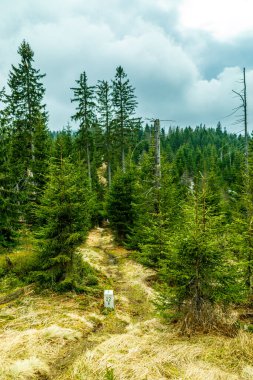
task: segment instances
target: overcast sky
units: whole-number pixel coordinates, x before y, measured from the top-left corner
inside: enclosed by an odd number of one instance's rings
[[[29,42],[35,54],[34,66],[47,75],[44,81],[46,89],[46,103],[50,116],[49,127],[53,130],[59,130],[69,122],[74,109],[70,101],[72,95],[70,89],[78,78],[81,72],[86,71],[90,85],[96,84],[97,80],[112,80],[118,65],[123,67],[136,91],[139,103],[137,115],[146,118],[174,119],[175,123],[163,122],[162,126],[179,125],[183,127],[189,125],[194,126],[204,123],[208,126],[215,126],[219,120],[230,131],[238,132],[243,129],[243,125],[233,125],[237,119],[236,115],[226,118],[240,102],[239,98],[234,97],[232,90],[241,91],[242,68],[246,67],[248,97],[248,109],[249,125],[253,126],[253,0],[15,0],[0,0],[0,88],[6,85],[11,64],[17,64],[19,60],[17,49],[24,38]]]

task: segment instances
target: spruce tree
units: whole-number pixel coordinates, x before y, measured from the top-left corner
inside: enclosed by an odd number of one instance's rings
[[[47,116],[45,109],[45,104],[43,104],[43,99],[45,92],[44,86],[41,81],[45,76],[45,74],[40,74],[40,70],[33,68],[34,54],[29,44],[24,40],[18,49],[18,53],[22,59],[17,68],[13,64],[9,76],[8,85],[11,91],[10,95],[7,95],[7,105],[9,113],[14,123],[23,124],[23,128],[28,130],[31,136],[34,128],[34,123],[39,118],[43,117],[46,122]],[[32,146],[32,139],[30,139],[30,143]]]
[[[138,250],[137,256],[139,261],[154,268],[159,268],[162,260],[167,256],[170,238],[178,226],[181,214],[181,205],[183,197],[180,193],[180,189],[179,185],[172,176],[171,164],[162,163],[162,167],[161,186],[159,190],[156,188],[154,172],[154,159],[152,150],[142,158],[138,172],[138,177],[135,194],[135,200],[133,204],[135,215],[133,226],[129,240],[129,246]]]
[[[71,127],[68,124],[66,128],[65,126],[62,131],[57,131],[54,138],[52,142],[52,157],[59,159],[59,160],[63,158],[67,158],[71,160],[71,162],[75,160],[77,161],[80,160],[78,153],[79,152],[74,152],[74,135],[71,131]]]
[[[11,132],[11,138],[10,161],[13,183],[17,190],[19,197],[19,204],[25,209],[29,208],[28,203],[32,192],[36,199],[35,188],[40,188],[44,183],[41,179],[46,170],[46,165],[41,162],[43,154],[43,162],[47,159],[46,154],[40,152],[38,158],[38,150],[36,146],[40,145],[40,150],[47,150],[43,145],[43,140],[47,133],[47,129],[46,125],[47,119],[47,115],[43,101],[45,90],[42,81],[45,75],[33,67],[34,53],[27,42],[23,41],[18,50],[21,60],[17,67],[13,65],[9,75],[8,84],[10,93],[5,95],[5,108],[4,112],[7,118]],[[40,166],[40,170],[36,170],[36,165]],[[40,178],[36,177],[38,172]],[[42,166],[44,170],[42,173]]]
[[[125,157],[128,149],[130,145],[136,144],[136,138],[135,140],[136,131],[139,127],[139,121],[134,116],[135,111],[138,104],[134,93],[134,89],[131,85],[126,73],[120,65],[116,69],[115,79],[112,82],[112,92],[114,112],[115,114],[114,116],[116,125],[117,133],[117,139],[119,143],[121,158],[121,162],[122,170],[125,171],[126,169]]]
[[[7,247],[14,244],[16,239],[16,231],[18,227],[18,217],[16,203],[16,194],[15,190],[12,185],[11,177],[10,172],[9,155],[10,145],[10,136],[8,128],[5,125],[4,121],[0,118],[0,247]]]
[[[77,86],[70,89],[74,91],[74,97],[71,101],[77,103],[76,109],[76,113],[72,117],[72,119],[79,123],[78,138],[79,147],[80,159],[85,160],[87,164],[88,174],[91,187],[92,179],[91,156],[91,147],[93,138],[92,134],[95,121],[95,93],[94,86],[89,86],[87,77],[86,72],[80,73],[80,78],[76,80]]]
[[[131,232],[131,228],[133,227],[134,217],[134,210],[133,206],[134,196],[134,190],[135,176],[134,171],[130,170],[125,172],[119,171],[115,174],[112,184],[111,188],[109,190],[107,201],[107,210],[109,222],[112,229],[118,241],[122,243],[126,242],[127,237]]]
[[[205,176],[195,183],[195,187],[189,192],[189,202],[184,207],[184,215],[182,219],[180,229],[171,236],[167,257],[161,263],[161,277],[164,281],[163,305],[164,309],[176,309],[182,319],[182,331],[187,332],[220,328],[222,324],[222,318],[216,311],[217,306],[228,305],[234,302],[242,301],[244,296],[244,288],[238,262],[232,260],[231,252],[233,248],[229,242],[228,230],[224,213],[217,213],[217,209],[210,205],[208,201],[210,194]],[[169,286],[165,286],[166,282]]]
[[[238,202],[241,206],[238,213],[234,213],[236,226],[237,227],[235,232],[243,237],[243,241],[240,241],[240,245],[239,250],[244,254],[240,257],[242,258],[245,264],[245,283],[247,287],[250,303],[253,299],[253,141],[252,138],[249,142],[248,159],[248,166],[247,171],[245,165],[244,166],[243,180],[241,190],[241,196]]]
[[[38,208],[37,215],[41,226],[38,233],[41,248],[39,256],[39,263],[40,271],[36,272],[36,277],[40,282],[46,286],[52,286],[58,289],[65,289],[70,290],[76,288],[81,279],[76,276],[74,268],[77,258],[76,247],[86,238],[90,223],[90,194],[88,186],[87,179],[80,168],[73,164],[67,159],[62,159],[60,162],[51,164],[49,177],[46,188],[41,200],[41,204]]]

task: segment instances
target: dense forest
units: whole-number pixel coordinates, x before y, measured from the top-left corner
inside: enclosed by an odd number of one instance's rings
[[[197,126],[163,128],[158,119],[149,122],[135,113],[138,105],[135,90],[122,66],[117,66],[114,78],[110,81],[98,80],[97,84],[90,84],[86,71],[81,73],[75,83],[70,84],[75,112],[72,116],[73,126],[69,125],[56,132],[48,130],[48,112],[44,103],[45,89],[43,82],[44,75],[35,67],[33,51],[27,42],[23,41],[18,50],[20,63],[10,69],[7,85],[0,93],[0,234],[1,279],[15,276],[23,284],[36,283],[41,288],[49,288],[59,292],[69,291],[82,292],[95,280],[95,275],[82,261],[76,250],[93,226],[108,224],[117,241],[131,251],[134,259],[155,270],[158,278],[156,285],[160,295],[156,305],[165,318],[183,320],[182,330],[217,326],[222,323],[221,312],[229,310],[228,306],[251,305],[253,288],[253,184],[252,180],[253,162],[253,143],[248,135],[249,147],[245,161],[245,137],[227,132],[220,123],[213,128],[207,128],[203,125]],[[10,254],[27,230],[32,237],[35,250],[23,260],[13,262]]]

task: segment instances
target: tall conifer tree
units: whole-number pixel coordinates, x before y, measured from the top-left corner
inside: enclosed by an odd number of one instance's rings
[[[92,133],[92,128],[95,121],[95,99],[94,86],[89,86],[87,77],[86,72],[82,72],[78,81],[76,79],[77,87],[70,88],[74,91],[74,97],[71,101],[77,103],[76,109],[76,113],[71,118],[79,123],[79,129],[78,133],[79,143],[80,158],[86,160],[88,171],[89,180],[91,185],[92,178],[91,157]]]
[[[77,256],[76,247],[83,241],[87,234],[90,223],[90,194],[87,184],[87,178],[79,167],[73,164],[67,158],[51,164],[49,177],[46,188],[41,200],[41,204],[37,211],[37,215],[40,221],[41,226],[38,233],[41,248],[39,256],[39,266],[41,271],[36,272],[36,276],[43,284],[56,286],[59,282],[62,289],[65,287],[69,289],[75,288],[75,282],[74,267]]]
[[[10,151],[10,132],[6,122],[4,111],[0,111],[0,247],[6,247],[13,243],[14,243],[16,234],[15,231],[17,228],[17,210],[15,206],[16,195],[11,182],[10,173],[9,155]],[[4,89],[0,93],[0,101],[2,101],[5,94]]]
[[[134,137],[135,128],[138,124],[137,120],[133,117],[138,103],[137,102],[136,97],[134,93],[134,89],[131,85],[129,80],[126,74],[121,66],[117,66],[115,77],[112,83],[113,94],[113,103],[115,115],[115,119],[117,130],[117,134],[120,146],[122,171],[125,171],[126,167],[125,163],[125,159],[128,147]]]
[[[44,185],[45,181],[41,179],[45,174],[46,169],[47,151],[47,145],[42,143],[47,134],[47,129],[46,125],[47,119],[47,115],[43,101],[45,90],[42,81],[45,75],[33,67],[34,53],[27,42],[23,41],[18,50],[21,60],[17,67],[13,65],[9,74],[8,85],[11,93],[5,95],[5,102],[6,106],[5,110],[11,131],[11,139],[10,162],[13,181],[19,195],[19,204],[23,205],[27,210],[27,205],[31,198],[36,201],[38,197],[38,188]],[[40,152],[38,153],[38,144]]]

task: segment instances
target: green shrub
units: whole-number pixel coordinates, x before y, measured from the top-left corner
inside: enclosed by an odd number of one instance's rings
[[[22,281],[13,274],[6,274],[0,281],[0,293],[5,293],[22,286],[23,285]]]
[[[75,286],[72,278],[65,278],[63,281],[59,282],[56,286],[56,290],[61,293],[70,291],[75,290]]]
[[[2,267],[0,267],[0,278],[4,277],[6,274],[6,270]]]
[[[88,274],[85,280],[85,284],[88,286],[94,286],[98,285],[98,279],[95,275],[91,274]]]

